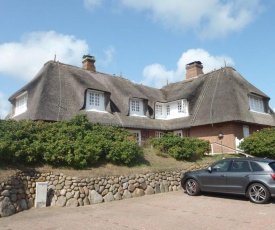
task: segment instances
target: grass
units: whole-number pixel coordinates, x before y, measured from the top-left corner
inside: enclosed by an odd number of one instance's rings
[[[194,166],[203,166],[208,165],[215,161],[223,158],[224,157],[232,157],[227,155],[205,156],[201,159],[193,159],[190,161],[180,161],[173,158],[168,155],[164,154],[160,154],[153,149],[149,148],[144,148],[144,158],[139,160],[137,164],[133,166],[120,166],[108,163],[102,164],[95,167],[82,170],[79,170],[67,168],[55,168],[47,165],[41,166],[32,167],[8,165],[2,166],[0,164],[0,183],[7,180],[13,175],[17,172],[23,171],[34,171],[42,173],[51,172],[56,172],[63,173],[68,176],[73,176],[81,178],[91,177],[108,176],[128,175],[155,172],[171,171],[188,170],[194,168]]]

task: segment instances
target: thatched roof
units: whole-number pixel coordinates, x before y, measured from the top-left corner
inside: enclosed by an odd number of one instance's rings
[[[268,114],[255,113],[249,110],[249,102],[248,95],[253,94],[261,96],[264,100],[269,101],[269,97],[245,80],[237,71],[230,67],[223,68],[197,77],[168,85],[158,89],[139,84],[136,84],[124,78],[97,72],[85,70],[81,68],[52,61],[48,61],[32,81],[14,94],[9,99],[14,107],[17,96],[26,91],[28,92],[28,110],[20,115],[13,117],[13,108],[7,118],[19,119],[57,121],[70,119],[78,114],[87,114],[88,118],[91,122],[98,122],[103,124],[116,125],[129,128],[138,128],[162,130],[168,130],[179,129],[187,127],[224,122],[233,121],[258,124],[263,125],[275,126],[275,120],[274,113],[268,108]],[[162,120],[154,119],[154,106],[156,102],[168,102],[180,99],[187,99],[189,103],[189,116],[184,118],[178,118],[170,120]],[[106,106],[108,113],[104,113],[85,111],[85,97],[87,89],[92,89],[102,91],[111,98]],[[148,108],[146,112],[146,117],[139,117],[129,116],[129,102],[131,98],[141,98],[148,102]]]

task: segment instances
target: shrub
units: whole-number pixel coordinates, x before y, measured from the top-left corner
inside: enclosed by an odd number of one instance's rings
[[[275,128],[265,128],[260,131],[256,132],[255,132],[248,137],[243,140],[239,146],[240,149],[247,153],[257,157],[262,157],[275,158]]]
[[[7,120],[9,121],[0,120],[0,160],[4,163],[10,163],[31,164],[44,163],[55,166],[69,166],[77,168],[83,168],[89,165],[96,164],[100,159],[121,164],[127,164],[133,162],[138,157],[142,156],[142,150],[131,134],[124,129],[120,128],[89,123],[85,115],[79,115],[69,121],[51,123],[27,121],[19,121]]]
[[[186,160],[190,159],[194,155],[202,157],[204,153],[209,152],[210,150],[210,145],[209,141],[193,138],[187,138],[189,137],[182,138],[171,133],[166,133],[163,137],[159,138],[152,138],[150,139],[150,143],[159,150],[169,154],[171,156],[179,160]]]

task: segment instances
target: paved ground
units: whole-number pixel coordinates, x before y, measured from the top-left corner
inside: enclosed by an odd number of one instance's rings
[[[275,200],[268,204],[264,205],[258,205],[251,203],[246,198],[235,196],[221,196],[210,194],[206,194],[196,197],[191,197],[183,193],[183,191],[179,191],[130,199],[75,208],[62,208],[50,207],[25,211],[10,217],[4,218],[0,218],[0,230],[59,230],[72,229],[76,230],[95,229],[103,230],[107,229],[118,230],[139,230],[146,229],[150,230],[205,229],[225,229],[258,229],[275,229],[275,223],[274,219],[275,209]]]

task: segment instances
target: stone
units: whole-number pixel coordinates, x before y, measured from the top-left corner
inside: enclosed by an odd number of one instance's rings
[[[110,191],[108,194],[103,197],[105,203],[106,202],[110,202],[114,200],[114,197],[112,193]]]
[[[15,194],[11,194],[10,199],[12,202],[16,202],[17,200],[17,195]]]
[[[122,198],[125,199],[132,198],[132,194],[127,190],[124,190]]]
[[[135,190],[132,194],[133,197],[138,197],[146,195],[145,194],[144,190],[138,188],[136,189]]]
[[[104,189],[101,194],[103,196],[107,195],[109,192],[109,190],[108,189]]]
[[[65,196],[66,192],[67,192],[66,189],[62,189],[60,192],[60,195]]]
[[[148,189],[147,188],[147,186],[146,182],[142,182],[140,185],[140,187],[144,190]]]
[[[129,184],[128,189],[130,192],[133,192],[136,188],[134,184]]]
[[[59,196],[56,202],[56,206],[63,207],[67,204],[66,203],[67,200],[65,196]]]
[[[76,198],[72,198],[68,200],[66,204],[66,207],[77,207],[78,205],[78,200]]]
[[[66,195],[66,199],[68,200],[73,197],[73,194],[71,192],[67,192]]]
[[[0,203],[0,217],[5,217],[15,214],[16,210],[14,206],[12,204],[9,198],[7,197],[5,197]]]
[[[89,194],[89,189],[87,187],[83,187],[85,195],[88,196]]]
[[[57,184],[56,186],[56,190],[61,190],[63,186],[61,184]]]
[[[27,210],[28,208],[28,207],[27,203],[25,199],[21,199],[20,202],[20,206],[22,210]]]
[[[91,204],[93,204],[102,203],[103,199],[103,197],[98,193],[94,190],[90,190],[89,196],[89,200]]]
[[[161,193],[160,186],[159,184],[156,184],[154,190],[156,194],[159,193]]]
[[[114,199],[117,200],[121,200],[122,198],[121,194],[119,193],[121,192],[117,192],[116,194],[115,192]]]
[[[79,206],[83,206],[84,205],[83,202],[82,198],[79,198],[77,199],[78,203]]]
[[[80,192],[78,191],[76,191],[74,195],[74,198],[78,199],[80,196]]]
[[[150,186],[149,185],[145,191],[146,196],[147,195],[151,195],[154,194],[154,189]]]
[[[85,197],[83,200],[84,207],[86,205],[90,205],[90,201],[89,201],[88,197]]]
[[[28,203],[28,209],[32,208],[34,206],[34,202],[33,198],[29,198]]]
[[[10,191],[8,190],[4,190],[1,194],[1,196],[9,197],[10,195]]]

